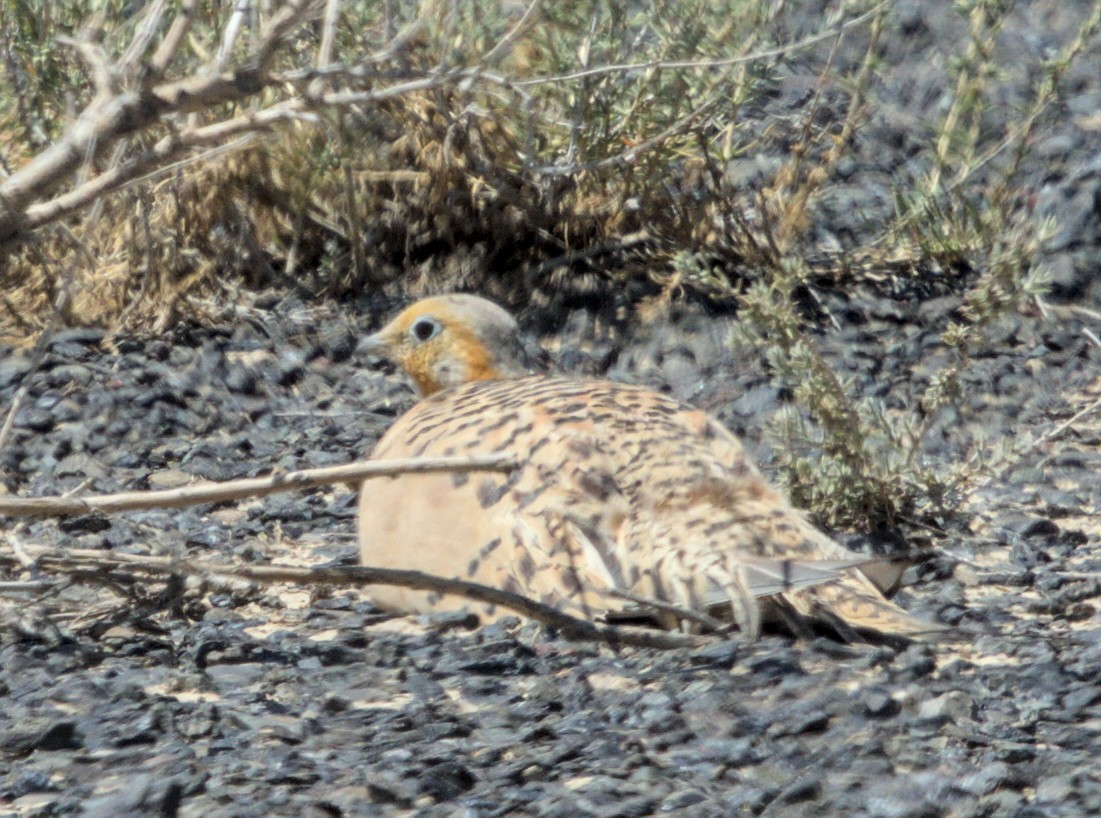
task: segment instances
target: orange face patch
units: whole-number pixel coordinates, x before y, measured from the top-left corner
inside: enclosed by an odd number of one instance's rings
[[[492,355],[472,329],[452,315],[445,305],[428,300],[413,305],[402,312],[380,333],[385,340],[390,355],[413,379],[422,396],[427,396],[447,386],[474,381],[495,379],[501,377]],[[417,320],[428,315],[441,324],[442,329],[436,336],[420,342],[409,333]],[[446,383],[441,383],[440,373],[448,373]]]
[[[496,379],[500,377],[491,354],[484,345],[468,327],[459,325],[453,325],[446,328],[451,337],[450,350],[457,360],[461,361],[465,369],[464,382]]]
[[[397,363],[404,369],[414,381],[419,392],[425,397],[441,389],[433,374],[435,362],[438,356],[427,342],[410,347],[407,342],[403,346],[407,347]]]

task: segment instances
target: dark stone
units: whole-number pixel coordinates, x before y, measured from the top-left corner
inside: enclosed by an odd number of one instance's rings
[[[37,719],[32,721],[28,719],[19,725],[11,728],[0,734],[0,748],[17,757],[33,751],[50,751],[79,749],[82,745],[82,738],[74,721]]]
[[[4,797],[16,799],[29,793],[42,792],[56,792],[60,787],[43,771],[36,769],[28,769],[20,772],[8,790],[2,793]]]
[[[1059,526],[1051,520],[1044,519],[1033,522],[1021,531],[1021,536],[1029,538],[1036,537],[1052,537],[1057,536],[1060,532]]]
[[[111,520],[105,515],[99,512],[64,518],[58,525],[60,530],[68,534],[87,533],[98,533],[108,530],[111,526]]]
[[[707,647],[692,653],[690,657],[694,665],[728,670],[734,666],[738,657],[738,646],[736,640],[731,639],[719,641]]]
[[[38,433],[46,433],[54,428],[55,420],[52,413],[41,409],[29,408],[23,410],[17,414],[14,424],[16,428],[25,429]]]
[[[105,331],[97,328],[70,328],[57,331],[50,336],[47,348],[57,353],[59,347],[82,346],[98,346],[105,337]]]
[[[471,789],[476,784],[477,779],[467,767],[457,762],[445,762],[430,767],[419,776],[419,787],[421,792],[429,796],[438,803],[452,800]]]
[[[279,386],[284,387],[292,386],[302,380],[305,374],[305,367],[300,353],[287,353],[280,358],[278,366],[277,382]]]
[[[245,395],[260,395],[259,380],[255,372],[249,367],[242,365],[238,365],[229,370],[225,377],[225,382],[228,389],[233,392]]]
[[[1085,685],[1075,690],[1072,690],[1063,697],[1063,704],[1069,711],[1077,711],[1101,701],[1101,687],[1097,687],[1088,685]]]
[[[898,714],[901,709],[901,704],[891,696],[890,692],[882,688],[872,688],[861,692],[859,697],[865,712],[871,718],[889,718]]]
[[[5,354],[0,359],[0,390],[6,390],[19,385],[27,374],[31,371],[32,363],[31,359],[19,354]]]

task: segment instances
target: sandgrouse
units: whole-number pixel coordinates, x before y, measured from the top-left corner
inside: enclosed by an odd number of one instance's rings
[[[585,617],[622,615],[643,598],[734,620],[751,639],[758,634],[762,613],[801,623],[804,617],[826,622],[841,632],[868,631],[910,637],[941,630],[890,602],[857,566],[862,558],[818,530],[759,474],[736,437],[704,412],[643,387],[606,381],[535,375],[516,320],[498,305],[473,295],[451,294],[424,299],[409,306],[362,346],[404,368],[424,398],[391,426],[372,452],[375,459],[503,453],[519,456],[522,465],[509,474],[490,473],[410,475],[367,482],[360,491],[358,530],[362,562],[369,566],[414,569],[511,590]],[[383,608],[405,612],[428,612],[467,606],[487,619],[510,612],[456,598],[392,587],[376,587],[373,596]],[[680,624],[667,610],[654,618],[668,628]]]

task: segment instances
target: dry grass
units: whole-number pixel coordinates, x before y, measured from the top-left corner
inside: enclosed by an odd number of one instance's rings
[[[332,106],[316,111],[316,122],[295,122],[198,150],[101,199],[67,223],[42,226],[27,244],[9,240],[0,278],[9,299],[0,315],[0,333],[11,339],[43,326],[59,288],[69,291],[66,322],[159,329],[217,296],[263,286],[294,286],[314,294],[337,295],[390,285],[412,293],[438,287],[487,287],[509,301],[546,282],[564,286],[573,271],[598,264],[611,280],[646,273],[659,286],[681,281],[672,260],[686,250],[720,247],[725,258],[740,258],[743,239],[723,226],[730,210],[753,209],[753,201],[734,202],[717,166],[755,144],[741,135],[740,109],[784,50],[774,51],[774,5],[760,0],[722,7],[702,0],[678,0],[673,10],[660,3],[647,13],[619,2],[522,7],[424,2],[405,18],[388,20],[370,5],[342,6],[331,57],[341,65],[360,65],[364,54],[386,50],[395,31],[416,30],[391,57],[370,65],[369,76],[338,75],[330,81],[335,93],[378,87],[392,80],[476,67],[484,80],[443,84],[371,104]],[[55,35],[92,37],[112,59],[123,55],[141,19],[122,15],[123,3],[110,4],[92,20],[87,3],[56,3],[43,20],[26,4],[3,45],[12,93],[0,96],[0,129],[16,134],[5,160],[11,169],[58,137],[94,91],[72,48],[56,42]],[[174,66],[181,75],[212,60],[227,22],[201,3],[189,37]],[[767,204],[786,234],[795,233],[812,186],[795,172],[776,184]],[[320,45],[319,26],[305,26],[282,48],[277,65],[286,77],[310,68]],[[70,185],[145,148],[175,125],[171,121],[121,141],[115,153],[87,164]],[[282,89],[271,88],[258,96],[189,117],[222,119],[279,98]],[[827,34],[859,29],[851,15],[821,22]],[[619,253],[623,235],[649,237]]]

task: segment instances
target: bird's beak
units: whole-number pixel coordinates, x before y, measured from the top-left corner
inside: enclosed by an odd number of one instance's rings
[[[364,337],[357,343],[356,350],[357,353],[380,357],[386,357],[389,345],[379,332]]]

